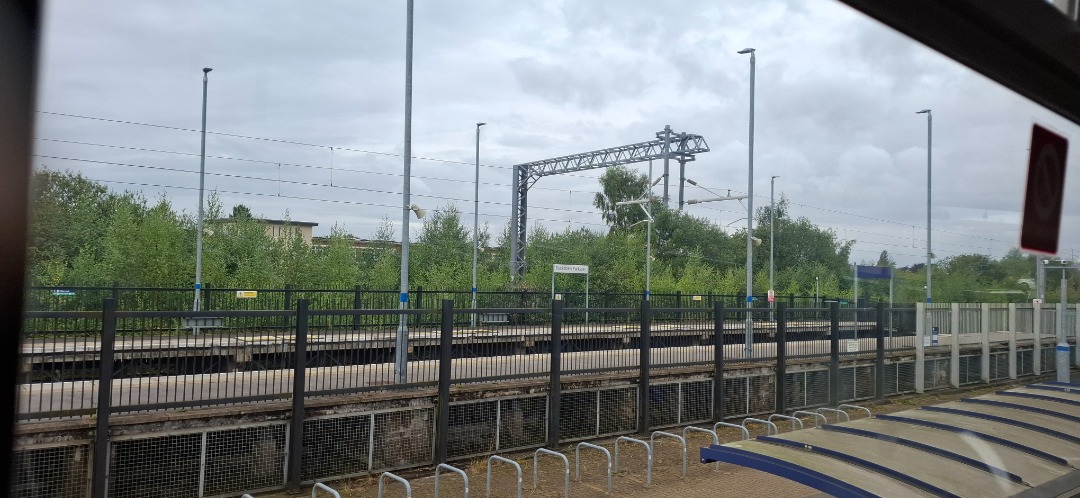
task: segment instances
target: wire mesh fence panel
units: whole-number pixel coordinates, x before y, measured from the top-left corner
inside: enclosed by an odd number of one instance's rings
[[[370,471],[371,449],[373,445],[372,434],[373,414],[362,414],[339,415],[305,419],[303,428],[304,450],[301,463],[301,480],[312,481],[360,475]]]
[[[1009,378],[1009,351],[996,351],[991,353],[989,358],[990,362],[990,366],[989,370],[990,374],[990,380],[999,380]]]
[[[562,440],[577,440],[597,436],[600,414],[599,390],[582,390],[580,391],[563,391],[560,396],[560,411],[558,415],[559,433]],[[612,405],[605,405],[605,409],[610,409]]]
[[[474,401],[455,403],[450,403],[447,442],[447,455],[451,458],[455,458],[492,453],[498,450],[499,413],[500,409],[498,399],[487,401]]]
[[[655,428],[668,427],[678,424],[680,390],[678,381],[669,383],[657,384],[651,384],[648,391],[649,399],[649,428]]]
[[[372,450],[372,471],[390,470],[431,464],[433,456],[434,409],[429,408],[410,409],[376,413],[374,417],[374,430]]]
[[[636,430],[638,399],[638,391],[636,386],[600,389],[597,399],[597,436],[608,436],[627,433]]]
[[[925,361],[924,366],[925,370],[924,379],[924,388],[928,390],[933,389],[940,389],[950,387],[950,378],[951,358],[945,357],[931,358],[927,357]]]
[[[111,441],[110,446],[108,496],[122,498],[139,498],[149,496],[186,498],[199,495],[201,460],[205,434],[201,433],[186,434]]]
[[[842,402],[846,402],[872,398],[876,393],[876,369],[872,366],[854,366],[850,367],[841,367],[839,371],[840,377],[840,388],[838,399]]]
[[[790,372],[785,374],[785,404],[788,409],[796,409],[826,406],[829,401],[829,370],[807,370],[798,372]]]
[[[959,359],[959,364],[960,384],[965,385],[977,383],[982,380],[981,372],[982,372],[982,355],[962,355]]]
[[[285,441],[288,425],[280,423],[276,424],[208,432],[206,436],[203,494],[209,496],[281,487],[284,483],[284,476],[286,456]]]
[[[680,399],[678,423],[682,425],[703,422],[711,420],[712,412],[712,396],[713,380],[703,380],[701,381],[685,381],[680,383]]]
[[[10,494],[14,497],[21,498],[55,497],[60,498],[85,498],[88,494],[90,445],[83,443],[60,446],[29,448],[16,448],[11,452],[13,457]]]
[[[1056,369],[1056,347],[1052,345],[1048,347],[1042,347],[1040,350],[1042,356],[1040,365],[1043,373],[1054,372]]]
[[[915,361],[900,361],[902,362],[887,363],[884,370],[885,374],[884,383],[885,395],[889,395],[913,392],[915,389]]]
[[[1016,353],[1017,359],[1017,372],[1018,376],[1034,375],[1036,373],[1034,370],[1034,349],[1030,347],[1018,348]]]
[[[499,400],[499,421],[498,450],[502,451],[542,446],[546,442],[547,416],[547,395],[506,398]]]

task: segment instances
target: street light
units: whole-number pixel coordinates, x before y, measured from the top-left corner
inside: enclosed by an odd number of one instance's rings
[[[412,86],[413,24],[414,0],[407,0],[406,52],[405,63],[405,95],[403,193],[402,236],[401,270],[400,281],[400,309],[404,312],[399,315],[399,325],[395,340],[395,370],[397,383],[407,382],[408,338],[408,316],[404,311],[408,308],[409,232],[410,211],[414,212],[418,218],[422,216],[423,211],[415,205],[410,204],[411,170],[411,142]]]
[[[745,350],[748,355],[753,353],[753,319],[751,314],[753,297],[752,290],[753,281],[752,252],[753,198],[753,155],[754,133],[754,96],[756,61],[755,48],[745,48],[737,53],[750,55],[750,95],[749,118],[749,139],[748,178],[747,215],[746,272],[746,301]]]
[[[917,114],[926,114],[928,131],[927,140],[927,224],[926,251],[927,251],[926,268],[926,303],[932,303],[931,284],[931,260],[932,256],[931,249],[931,178],[932,180],[931,169],[932,131],[932,113],[931,109],[925,109],[917,112]]]
[[[646,273],[646,279],[645,300],[651,300],[651,291],[650,287],[651,275],[651,240],[652,226],[654,219],[651,214],[651,210],[646,207],[652,199],[650,194],[651,192],[651,187],[655,186],[664,177],[660,177],[650,185],[649,191],[645,193],[645,196],[636,200],[615,202],[615,206],[639,205],[646,215],[647,231]]]
[[[202,116],[200,161],[199,192],[199,202],[196,239],[197,237],[195,278],[193,311],[201,311],[201,278],[204,212],[204,192],[205,158],[206,119],[207,101],[208,74],[213,68],[202,68],[204,74],[203,83]]]
[[[770,182],[770,259],[769,294],[775,297],[774,288],[774,242],[775,220],[775,209],[774,194],[775,180],[780,175],[772,175]],[[770,302],[770,320],[775,320],[774,312],[775,306],[775,302]]]
[[[478,231],[478,206],[479,184],[479,154],[480,128],[487,123],[480,122],[476,124],[475,172],[474,193],[474,225],[473,248],[472,275],[472,307],[474,311],[471,316],[471,326],[476,328],[477,290]]]

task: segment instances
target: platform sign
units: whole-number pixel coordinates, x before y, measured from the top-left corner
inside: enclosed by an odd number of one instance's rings
[[[237,290],[236,293],[236,298],[241,299],[248,299],[255,298],[259,295],[257,291],[250,290],[244,291],[246,290]]]
[[[51,292],[53,296],[58,296],[62,297],[75,296],[76,292],[72,290],[55,290]]]
[[[589,267],[585,265],[557,264],[553,264],[553,272],[556,273],[589,274]]]
[[[1020,244],[1022,249],[1045,254],[1056,254],[1058,249],[1065,182],[1065,170],[1068,142],[1065,138],[1047,129],[1035,124],[1033,128],[1023,209]]]
[[[846,352],[850,353],[859,352],[859,342],[856,340],[846,340]]]
[[[702,296],[700,295],[696,295],[692,296],[692,301],[702,301]]]
[[[935,326],[932,327],[931,340],[931,346],[935,346],[939,344],[940,328]]]

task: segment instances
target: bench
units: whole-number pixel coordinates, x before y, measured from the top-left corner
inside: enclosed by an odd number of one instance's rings
[[[479,319],[480,323],[489,324],[509,324],[509,313],[481,313]]]

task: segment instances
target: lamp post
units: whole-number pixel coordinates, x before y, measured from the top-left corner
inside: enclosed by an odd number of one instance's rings
[[[205,147],[207,100],[208,74],[213,68],[203,68],[204,75],[203,80],[202,115],[201,136],[200,166],[199,187],[199,199],[196,241],[196,262],[193,311],[201,311],[201,278],[204,212],[204,187],[205,165]]]
[[[749,118],[749,138],[748,183],[747,210],[746,271],[746,306],[747,310],[745,328],[745,350],[748,355],[752,353],[753,347],[753,320],[751,312],[753,305],[752,283],[753,273],[752,262],[753,258],[752,253],[753,199],[753,155],[754,133],[754,96],[756,61],[755,48],[745,48],[737,53],[750,55],[750,95]]]
[[[780,175],[772,175],[770,182],[770,262],[769,285],[769,293],[774,296],[774,250],[775,214],[775,205],[774,198],[775,180]],[[775,309],[775,302],[770,302],[770,320],[775,321],[774,311]]]
[[[650,286],[651,278],[651,240],[652,226],[654,219],[651,213],[651,199],[652,201],[651,189],[666,177],[662,176],[652,182],[641,198],[629,201],[622,201],[614,203],[616,207],[630,205],[639,205],[646,215],[647,231],[646,270],[646,277],[645,300],[651,300],[651,290]],[[650,166],[650,175],[651,173],[651,164]]]
[[[410,204],[411,162],[412,73],[413,33],[413,22],[414,0],[407,0],[406,52],[405,63],[405,105],[404,138],[403,205],[400,289],[400,308],[403,312],[399,317],[399,325],[395,340],[395,373],[398,384],[407,382],[408,336],[408,315],[404,312],[408,307],[409,233],[409,217],[411,209],[420,217],[420,209]]]
[[[931,162],[932,140],[932,113],[931,109],[925,109],[917,112],[917,114],[927,114],[927,226],[926,249],[926,303],[932,303],[931,284],[931,267],[932,263],[931,240],[931,185],[932,175]]]
[[[472,307],[474,311],[471,316],[471,326],[476,328],[477,290],[478,292],[477,275],[478,247],[478,207],[479,185],[479,154],[480,128],[487,123],[482,122],[476,123],[475,171],[474,194],[474,223],[473,246],[472,277]]]

